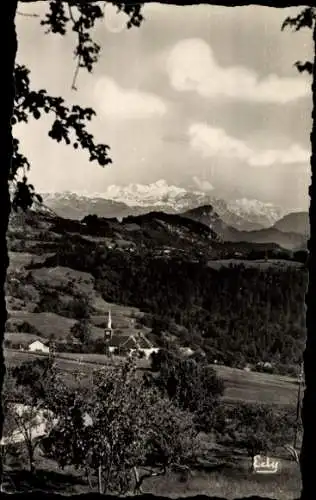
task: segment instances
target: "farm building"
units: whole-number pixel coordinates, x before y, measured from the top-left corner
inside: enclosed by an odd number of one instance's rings
[[[41,341],[37,340],[28,345],[28,350],[34,352],[38,352],[49,353],[49,341]]]
[[[28,350],[30,344],[36,341],[46,341],[39,336],[34,334],[26,333],[13,332],[15,333],[5,332],[4,345],[6,348],[20,350]]]

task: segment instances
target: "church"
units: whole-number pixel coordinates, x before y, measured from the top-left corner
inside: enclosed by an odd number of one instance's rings
[[[160,350],[152,346],[151,342],[144,336],[142,332],[138,332],[135,334],[126,333],[115,334],[115,329],[113,329],[111,311],[110,309],[108,313],[108,318],[107,325],[104,331],[104,341],[106,349],[107,354],[110,355],[115,353],[123,355],[129,356],[133,354],[142,354],[145,358],[149,358],[152,353]]]

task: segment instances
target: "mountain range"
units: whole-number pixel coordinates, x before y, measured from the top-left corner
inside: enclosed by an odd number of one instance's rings
[[[206,225],[215,231],[222,240],[228,242],[266,243],[275,243],[281,247],[291,250],[295,250],[306,246],[307,235],[301,230],[294,231],[291,216],[297,214],[289,214],[285,222],[282,226],[283,230],[278,229],[275,225],[269,228],[263,228],[259,230],[247,231],[237,229],[224,223],[212,206],[205,206],[190,210],[183,214],[184,216]],[[298,228],[298,224],[294,227]]]
[[[75,220],[79,220],[89,215],[95,215],[102,218],[123,220],[127,218],[136,223],[135,217],[150,214],[168,214],[176,214],[200,223],[214,231],[223,241],[257,243],[275,243],[282,247],[289,249],[305,248],[309,232],[308,212],[296,212],[285,215],[282,209],[271,204],[256,200],[240,199],[227,201],[213,197],[211,193],[207,193],[196,191],[190,191],[174,186],[168,186],[164,180],[148,185],[132,184],[126,187],[110,186],[104,194],[77,194],[68,192],[60,193],[42,193],[45,205],[61,217]]]
[[[226,201],[216,197],[210,192],[188,190],[175,186],[169,186],[165,181],[161,180],[148,185],[136,184],[131,184],[125,187],[111,186],[103,193],[87,193],[77,194],[68,192],[58,193],[42,193],[46,205],[53,209],[60,216],[79,219],[86,215],[93,213],[102,217],[125,217],[129,215],[138,215],[152,211],[170,213],[179,213],[205,205],[212,205],[225,223],[239,229],[248,231],[261,229],[272,225],[286,213],[280,208],[268,203],[263,203],[257,200],[239,199]]]

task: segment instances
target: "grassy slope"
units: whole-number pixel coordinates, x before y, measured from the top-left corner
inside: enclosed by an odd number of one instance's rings
[[[68,292],[64,291],[71,282],[75,290],[87,293],[92,300],[94,311],[91,317],[92,335],[95,339],[103,336],[103,330],[107,320],[107,313],[111,308],[113,325],[124,333],[133,334],[138,330],[131,323],[131,318],[142,314],[138,309],[105,302],[96,292],[94,286],[94,279],[90,273],[79,272],[70,268],[62,267],[51,268],[41,267],[31,271],[33,281],[51,289],[58,290],[60,294],[66,296]],[[255,401],[259,398],[263,401],[278,403],[293,403],[296,397],[297,387],[293,382],[283,377],[279,377],[266,374],[258,374],[217,366],[216,369],[226,382],[226,398]],[[50,312],[35,313],[25,310],[10,310],[11,320],[21,321],[27,321],[37,329],[41,337],[48,338],[51,334],[60,339],[66,337],[75,321]],[[11,264],[9,268],[13,271],[18,269],[22,272],[32,262],[43,263],[43,255],[32,254],[26,247],[23,252],[10,252]],[[39,229],[33,226],[26,226],[28,234],[25,240],[27,245],[31,241],[36,244],[38,231],[44,229],[52,235],[48,222],[44,228],[41,224]],[[271,262],[259,261],[243,261],[244,265],[265,267],[272,265],[301,265],[297,263],[275,261]],[[67,354],[60,357],[65,368],[73,369],[74,365],[78,366],[78,354]],[[101,355],[80,355],[89,371],[93,364],[104,363]],[[30,354],[7,351],[8,360],[24,359]],[[211,267],[240,263],[229,259],[209,262]],[[150,329],[143,327],[143,333],[147,335]]]
[[[193,470],[190,478],[184,482],[177,473],[169,473],[164,477],[153,478],[145,481],[143,487],[144,493],[150,493],[157,496],[175,498],[199,495],[206,495],[212,498],[223,498],[230,500],[240,498],[251,497],[255,494],[260,498],[276,498],[280,500],[291,500],[295,498],[299,498],[301,486],[300,474],[298,465],[285,460],[281,462],[280,471],[274,475],[248,474],[249,460],[238,457],[238,464],[228,463],[218,469],[208,470]],[[10,476],[17,486],[15,492],[35,490],[39,492],[51,492],[65,494],[78,494],[91,493],[83,477],[77,472],[68,467],[63,470],[57,468],[56,463],[36,453],[36,465],[38,472],[37,477],[31,477],[28,471],[11,471]],[[95,486],[98,481],[94,481]]]
[[[295,404],[297,396],[297,392],[298,388],[293,379],[286,377],[275,375],[246,372],[237,369],[220,366],[214,366],[219,376],[223,378],[226,388],[224,398],[229,401],[239,401],[258,402],[276,404]],[[59,369],[67,373],[79,369],[84,373],[88,373],[94,368],[99,368],[103,366],[107,366],[111,361],[103,355],[95,354],[89,354],[61,353],[57,355],[57,364]],[[22,352],[9,349],[5,349],[5,357],[8,365],[14,365],[36,357],[41,356],[41,354]],[[148,361],[139,359],[138,364],[139,368],[144,369],[148,368]],[[119,362],[122,358],[115,357],[113,362]]]
[[[227,467],[220,471],[208,472],[197,471],[193,473],[191,479],[187,482],[180,482],[175,475],[169,475],[164,478],[152,479],[146,483],[146,487],[143,491],[157,495],[175,498],[183,496],[205,495],[230,500],[256,495],[259,497],[276,498],[279,500],[290,500],[299,497],[301,486],[300,474],[298,464],[285,463],[283,470],[274,475],[267,475],[251,474],[244,468],[237,467],[233,468]]]

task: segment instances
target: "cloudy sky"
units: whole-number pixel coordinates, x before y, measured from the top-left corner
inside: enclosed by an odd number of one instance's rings
[[[89,127],[97,141],[110,145],[113,165],[104,168],[89,163],[86,153],[56,143],[47,136],[49,122],[46,118],[19,128],[15,132],[22,141],[23,151],[32,162],[31,179],[38,191],[105,192],[111,184],[151,183],[163,178],[168,184],[197,189],[212,189],[226,196],[254,198],[292,208],[306,208],[308,203],[309,163],[312,98],[308,75],[299,75],[293,65],[296,60],[304,60],[312,56],[312,39],[309,30],[296,33],[280,30],[284,18],[298,10],[252,6],[230,8],[200,5],[189,7],[164,6],[159,4],[151,4],[144,7],[145,20],[141,28],[121,29],[123,21],[106,6],[106,20],[98,25],[94,38],[102,45],[101,58],[92,76],[81,71],[77,84],[78,91],[71,91],[71,85],[75,64],[72,53],[74,41],[72,35],[65,37],[46,35],[37,18],[18,16],[17,27],[19,40],[18,61],[30,67],[33,88],[46,88],[52,95],[62,95],[70,102],[93,107],[98,114]],[[44,13],[45,2],[35,5],[21,5],[20,12]]]

